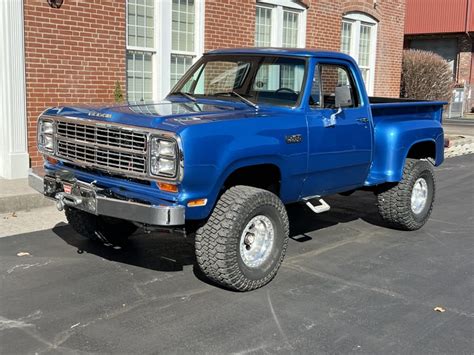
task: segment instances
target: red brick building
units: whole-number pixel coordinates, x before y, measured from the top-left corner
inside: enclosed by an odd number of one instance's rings
[[[65,0],[59,9],[48,5],[55,0],[13,0],[0,4],[0,12],[20,15],[25,37],[18,39],[18,47],[24,40],[24,49],[14,48],[18,56],[24,55],[26,88],[25,119],[27,130],[21,164],[13,173],[11,164],[2,171],[0,162],[0,176],[10,177],[26,175],[25,153],[33,167],[41,164],[42,159],[36,149],[36,118],[45,107],[65,104],[114,102],[115,87],[119,85],[125,97],[131,100],[161,99],[191,64],[205,51],[220,47],[257,46],[318,48],[345,52],[355,57],[362,70],[370,95],[398,97],[399,93],[400,73],[405,10],[404,0],[212,0]],[[0,156],[13,153],[4,149]],[[4,26],[18,25],[14,20]]]
[[[460,114],[471,111],[472,107],[471,92],[471,87],[474,82],[474,57],[472,53],[474,49],[472,38],[474,31],[474,2],[470,0],[407,0],[406,7],[405,38],[405,48],[410,48],[431,51],[437,53],[447,60],[453,70],[453,78],[457,85],[453,99],[455,103],[451,104],[450,110],[456,109]]]

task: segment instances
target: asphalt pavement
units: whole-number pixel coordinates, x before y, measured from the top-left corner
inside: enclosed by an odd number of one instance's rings
[[[273,283],[247,294],[227,291],[206,282],[195,267],[192,242],[176,235],[156,234],[135,234],[125,248],[118,249],[84,240],[63,223],[42,231],[0,238],[0,354],[50,353],[286,353],[426,354],[431,353],[472,354],[474,350],[474,154],[447,160],[437,171],[438,189],[432,218],[423,229],[413,232],[402,232],[386,228],[375,212],[373,194],[360,191],[348,197],[334,196],[327,199],[333,208],[325,214],[315,215],[303,205],[289,205],[292,234],[286,259]]]

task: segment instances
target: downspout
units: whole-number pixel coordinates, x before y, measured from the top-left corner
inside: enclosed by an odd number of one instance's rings
[[[471,2],[471,0],[467,0],[466,9],[465,26],[465,33],[470,37],[469,31],[468,28],[470,16]]]
[[[471,54],[473,50],[472,45],[472,37],[469,31],[470,12],[471,10],[471,0],[467,0],[467,5],[465,23],[465,33],[471,40]],[[471,77],[472,65],[470,69],[470,74],[469,78]]]
[[[469,98],[471,95],[471,82],[472,70],[473,70],[472,66],[473,60],[472,62],[473,44],[472,37],[469,31],[470,14],[471,8],[471,0],[467,0],[467,5],[465,23],[465,34],[467,35],[471,42],[471,61],[470,65],[468,83],[469,81]],[[464,111],[464,107],[463,110]],[[464,112],[463,113],[464,116]]]

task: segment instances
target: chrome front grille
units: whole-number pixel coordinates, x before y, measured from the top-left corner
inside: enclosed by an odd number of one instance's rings
[[[143,153],[146,152],[146,134],[142,132],[136,132],[131,130],[114,127],[109,127],[93,125],[87,125],[79,123],[66,121],[57,121],[57,132],[58,136],[83,142],[116,148],[124,149],[139,153]]]
[[[146,175],[148,170],[147,167],[147,133],[118,127],[109,127],[100,125],[58,120],[56,127],[57,151],[57,156],[68,160],[74,162],[110,171],[139,175]]]

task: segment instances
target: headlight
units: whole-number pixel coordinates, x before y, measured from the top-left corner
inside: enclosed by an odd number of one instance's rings
[[[172,141],[160,139],[159,137],[153,137],[151,143],[151,150],[152,156],[165,156],[171,158],[175,158],[176,156],[176,143]]]
[[[53,121],[40,119],[38,122],[38,149],[43,152],[52,153],[54,152],[54,125]]]
[[[151,173],[154,175],[162,175],[171,177],[175,176],[176,166],[176,162],[173,160],[168,160],[170,159],[152,157]]]
[[[43,134],[41,137],[41,144],[45,150],[49,150],[52,151],[54,147],[53,137],[51,135],[47,135]]]
[[[150,147],[150,172],[152,175],[159,176],[174,178],[177,174],[177,145],[176,141],[167,139],[163,139],[162,137],[152,137]]]
[[[44,134],[53,134],[54,132],[53,122],[51,121],[39,121],[41,122],[42,132]]]

